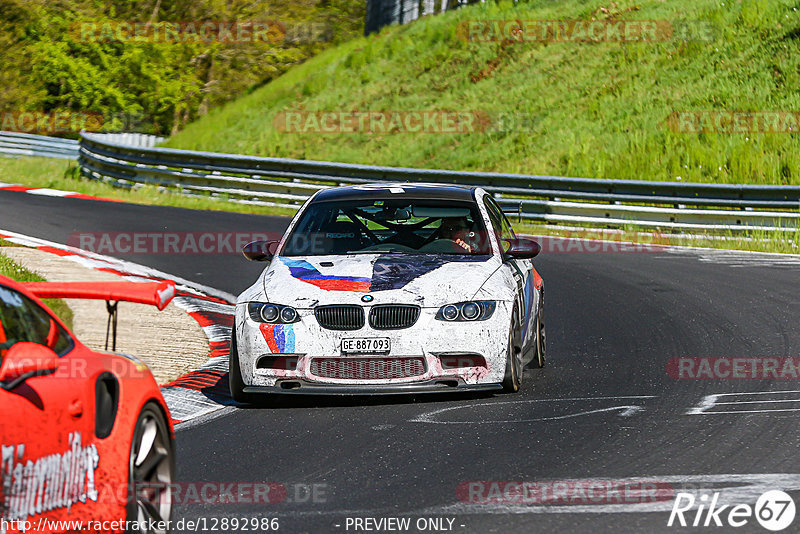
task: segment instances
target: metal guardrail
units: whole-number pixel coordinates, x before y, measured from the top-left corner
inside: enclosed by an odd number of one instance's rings
[[[631,225],[669,229],[750,230],[798,229],[800,225],[800,186],[712,184],[593,179],[387,167],[289,159],[257,157],[159,148],[153,146],[164,138],[143,134],[109,134],[83,133],[79,141],[22,133],[0,132],[0,154],[12,156],[38,156],[79,160],[82,174],[88,178],[108,181],[123,187],[147,184],[179,189],[185,194],[223,196],[233,201],[296,208],[317,190],[338,185],[380,182],[425,182],[479,185],[491,192],[505,205],[519,206],[519,218],[530,221],[615,226]]]
[[[77,160],[79,153],[79,142],[75,140],[33,134],[4,131],[0,131],[0,155],[4,156],[19,157],[29,156],[68,159]],[[111,142],[130,146],[145,147],[153,147],[165,139],[161,137],[147,134],[131,133],[104,133],[95,135],[100,139]]]
[[[67,159],[78,159],[79,141],[31,134],[0,131],[0,155],[11,156],[34,156]]]
[[[127,187],[137,184],[150,184],[179,189],[185,194],[223,196],[233,201],[296,208],[317,190],[338,185],[381,182],[424,182],[478,185],[493,193],[504,204],[519,205],[519,218],[530,221],[614,226],[631,225],[669,229],[682,228],[720,230],[779,230],[800,228],[800,186],[714,184],[595,179],[402,168],[249,156],[160,148],[133,147],[111,142],[96,134],[82,133],[80,144],[81,173],[87,178],[103,180]]]
[[[95,136],[107,142],[130,146],[148,148],[153,147],[164,140],[164,137],[149,134],[135,133],[96,133]]]

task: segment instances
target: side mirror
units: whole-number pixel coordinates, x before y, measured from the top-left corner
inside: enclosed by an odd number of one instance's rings
[[[535,241],[523,238],[518,238],[516,239],[509,239],[503,240],[508,244],[508,248],[505,251],[505,255],[511,258],[518,259],[531,259],[538,255],[541,249],[540,245]]]
[[[58,356],[46,346],[30,342],[18,342],[8,349],[0,365],[0,379],[3,389],[11,390],[29,378],[51,374],[56,371],[59,363]]]
[[[277,249],[278,241],[259,241],[250,242],[242,248],[242,253],[247,260],[252,261],[270,261]]]

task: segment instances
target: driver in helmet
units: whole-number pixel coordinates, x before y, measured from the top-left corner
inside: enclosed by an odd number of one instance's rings
[[[439,239],[448,239],[454,242],[468,253],[472,253],[474,247],[467,242],[471,240],[472,234],[467,219],[463,217],[448,217],[442,219],[439,229]]]

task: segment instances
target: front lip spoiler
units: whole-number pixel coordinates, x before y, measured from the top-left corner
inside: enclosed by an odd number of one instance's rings
[[[372,385],[368,384],[356,385],[327,384],[300,379],[285,379],[277,381],[274,387],[256,386],[245,386],[242,392],[252,394],[282,394],[305,395],[337,395],[342,396],[355,395],[394,395],[428,393],[444,393],[490,391],[502,390],[503,386],[499,384],[467,384],[460,382],[455,386],[441,383],[447,379],[435,379],[422,382]],[[285,387],[280,384],[293,384],[293,387]]]

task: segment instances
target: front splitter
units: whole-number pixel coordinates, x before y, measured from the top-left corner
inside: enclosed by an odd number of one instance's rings
[[[393,395],[431,393],[448,393],[502,390],[502,384],[467,384],[460,382],[456,385],[452,384],[452,380],[438,379],[421,382],[373,385],[367,384],[352,385],[330,384],[316,382],[300,379],[286,379],[278,381],[274,387],[254,386],[247,386],[243,388],[243,393],[254,394],[335,395]]]

